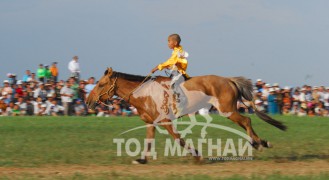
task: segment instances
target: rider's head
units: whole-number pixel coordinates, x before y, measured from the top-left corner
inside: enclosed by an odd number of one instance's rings
[[[168,41],[168,46],[170,49],[174,49],[175,47],[179,47],[180,45],[181,39],[179,35],[177,34],[171,34],[170,36],[169,34]]]

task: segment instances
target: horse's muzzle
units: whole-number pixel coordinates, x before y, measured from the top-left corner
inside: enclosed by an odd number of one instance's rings
[[[85,102],[88,108],[94,110],[97,104],[96,102],[92,101],[91,101],[87,99],[87,101]]]

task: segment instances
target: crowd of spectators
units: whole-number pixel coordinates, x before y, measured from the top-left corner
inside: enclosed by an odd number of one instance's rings
[[[88,109],[85,103],[86,98],[95,85],[95,78],[91,77],[87,80],[80,80],[80,72],[77,60],[76,55],[69,64],[68,68],[72,74],[66,81],[62,80],[58,80],[58,70],[56,61],[51,66],[40,64],[35,74],[27,70],[21,80],[17,80],[16,74],[7,73],[8,79],[3,81],[3,86],[0,86],[0,116],[18,116],[25,115],[30,116],[34,115],[41,116],[56,116],[60,115],[73,116],[85,116],[89,115],[98,116],[123,116],[138,115],[137,109],[132,106],[119,99],[114,98],[109,101],[110,106],[106,106],[102,104],[98,105],[95,110]],[[306,85],[294,88],[287,87],[281,88],[278,83],[274,83],[272,86],[258,79],[254,87],[254,99],[258,110],[271,114],[293,115],[302,116],[322,116],[329,117],[329,87],[320,86],[320,87],[315,86],[313,87]],[[238,102],[238,108],[241,113],[254,113],[248,102]]]
[[[274,83],[272,86],[269,84],[264,82],[260,79],[258,79],[254,87],[254,96],[256,107],[260,110],[270,114],[294,115],[299,116],[319,116],[328,117],[329,111],[329,87],[319,86],[311,86],[305,85],[301,87],[294,87],[296,88],[287,87],[281,88],[278,83]],[[249,104],[245,102],[246,106],[242,103],[237,104],[241,112],[253,113],[251,108],[248,108]]]
[[[123,101],[119,101],[118,99],[111,99],[110,106],[98,105],[95,110],[88,109],[85,103],[85,99],[94,87],[95,85],[95,78],[91,77],[87,80],[80,80],[79,72],[77,61],[77,56],[74,56],[68,67],[72,74],[66,81],[57,79],[59,73],[56,62],[52,63],[51,68],[47,65],[40,64],[35,74],[28,70],[26,70],[25,74],[22,78],[22,80],[18,80],[15,74],[8,73],[7,76],[9,78],[3,81],[3,86],[0,86],[0,116],[57,116],[61,115],[70,116],[85,116],[89,115],[94,116],[128,116],[137,114],[137,110],[133,107]]]

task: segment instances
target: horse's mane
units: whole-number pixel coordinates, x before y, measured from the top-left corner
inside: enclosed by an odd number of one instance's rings
[[[112,76],[111,74],[111,78],[116,77],[118,78],[122,78],[129,81],[135,81],[139,82],[146,81],[152,78],[151,76],[147,77],[147,76],[136,75],[125,73],[113,71]],[[155,79],[166,80],[171,79],[168,77],[160,76],[156,76]],[[104,75],[108,74],[108,70],[107,69],[104,73]],[[188,80],[192,78],[193,77],[190,77],[186,79],[184,80]]]
[[[147,80],[151,78],[152,77],[148,77],[139,75],[135,75],[119,72],[113,71],[112,75],[110,76],[113,77],[121,78],[131,81],[136,81],[140,82],[145,80],[145,79]],[[108,70],[106,70],[104,74],[107,74],[108,72]]]

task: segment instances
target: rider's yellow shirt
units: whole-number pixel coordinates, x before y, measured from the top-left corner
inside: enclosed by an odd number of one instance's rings
[[[184,53],[183,47],[181,46],[178,47],[175,47],[172,53],[172,55],[167,61],[163,63],[158,65],[158,69],[161,70],[163,70],[165,68],[171,69],[175,66],[176,66],[178,71],[187,77],[189,76],[186,73],[186,71],[188,63],[186,59],[187,58],[180,58],[178,54],[180,54]]]

